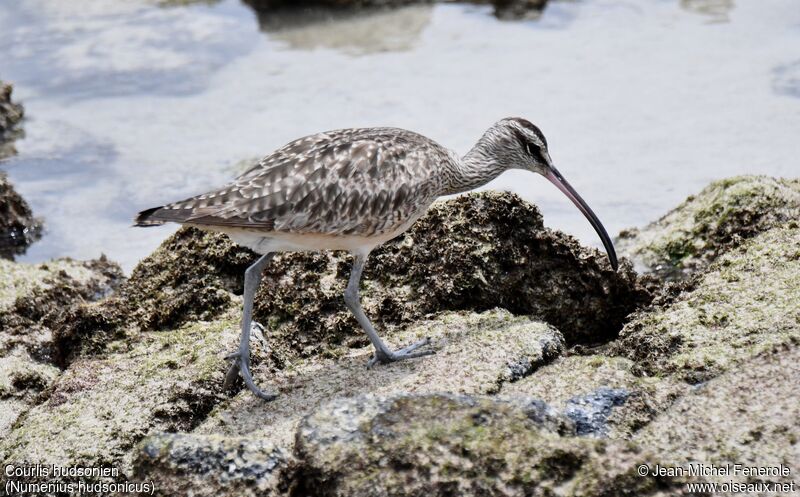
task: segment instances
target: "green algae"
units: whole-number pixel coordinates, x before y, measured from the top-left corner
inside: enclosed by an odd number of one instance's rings
[[[774,228],[748,241],[739,249],[725,254],[694,283],[694,288],[666,307],[646,310],[639,313],[623,328],[618,341],[613,344],[611,351],[634,360],[641,373],[658,376],[672,375],[692,383],[705,381],[738,365],[744,360],[782,345],[800,343],[800,262],[796,250],[800,242],[800,228],[787,226]]]
[[[655,222],[641,229],[628,230],[620,234],[617,246],[620,252],[649,268],[668,275],[676,271],[693,271],[703,269],[725,252],[740,245],[744,241],[771,228],[800,218],[800,183],[796,180],[777,179],[764,176],[739,176],[714,182]]]

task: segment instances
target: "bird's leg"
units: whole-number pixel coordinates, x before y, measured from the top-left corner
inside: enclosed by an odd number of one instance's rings
[[[268,253],[259,259],[245,271],[244,292],[244,300],[240,346],[238,351],[228,356],[233,362],[226,375],[223,388],[227,390],[232,387],[241,371],[241,375],[248,388],[258,397],[268,401],[274,399],[277,395],[264,392],[255,385],[250,370],[250,351],[249,346],[251,327],[260,325],[252,322],[253,299],[260,283],[264,268],[270,261],[274,254]]]
[[[356,255],[348,284],[344,294],[346,304],[368,336],[375,349],[374,357],[368,362],[368,368],[377,363],[386,363],[433,354],[434,351],[414,351],[420,347],[428,344],[430,339],[426,338],[397,351],[391,351],[381,339],[363,311],[360,301],[359,289],[361,278],[368,254]]]

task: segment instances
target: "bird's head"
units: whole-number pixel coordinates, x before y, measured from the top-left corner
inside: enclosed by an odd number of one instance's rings
[[[617,256],[611,240],[602,224],[589,206],[554,166],[549,154],[547,142],[541,130],[530,122],[521,118],[507,118],[500,121],[490,128],[484,137],[488,142],[492,143],[491,152],[500,163],[507,169],[523,169],[537,173],[545,177],[567,196],[587,218],[600,237],[605,248],[612,267],[616,270],[618,266]]]

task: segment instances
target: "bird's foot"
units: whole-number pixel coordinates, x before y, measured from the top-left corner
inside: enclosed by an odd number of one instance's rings
[[[367,364],[367,369],[371,368],[376,364],[385,364],[393,362],[435,354],[435,350],[429,350],[415,351],[419,348],[429,344],[432,341],[427,337],[399,350],[393,352],[389,351],[388,353],[376,349],[376,352]]]
[[[223,390],[228,391],[233,391],[240,374],[248,388],[258,397],[266,401],[270,401],[276,398],[277,394],[268,393],[263,391],[255,385],[254,381],[250,372],[249,363],[249,350],[240,348],[239,350],[226,356],[226,359],[233,361],[226,374],[223,385]],[[263,341],[263,328],[260,324],[253,322],[251,327],[252,333]]]

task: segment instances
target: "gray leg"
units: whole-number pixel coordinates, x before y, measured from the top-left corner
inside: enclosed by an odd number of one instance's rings
[[[368,336],[375,349],[375,354],[369,362],[367,367],[371,367],[377,363],[386,363],[433,354],[431,350],[414,352],[418,348],[429,343],[430,339],[426,338],[397,351],[391,351],[381,339],[365,314],[361,306],[359,293],[360,281],[368,255],[356,255],[353,267],[347,287],[344,294],[346,304]]]
[[[252,323],[253,300],[260,283],[264,267],[270,262],[274,254],[269,252],[248,268],[245,273],[244,290],[244,301],[240,347],[238,351],[227,357],[234,360],[226,375],[223,389],[229,390],[235,382],[240,371],[246,385],[256,396],[268,401],[273,400],[277,395],[266,393],[255,386],[250,370],[250,353],[249,346],[251,326],[261,326],[256,323]]]

